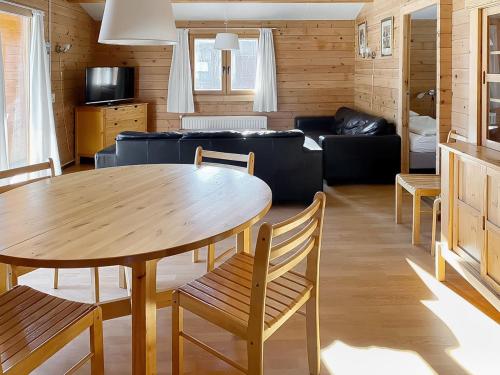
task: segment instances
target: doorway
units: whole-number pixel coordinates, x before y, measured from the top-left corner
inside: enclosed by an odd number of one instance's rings
[[[401,47],[399,51],[400,75],[400,86],[398,108],[398,132],[402,137],[401,169],[403,173],[434,173],[439,170],[439,142],[445,142],[451,125],[451,106],[452,96],[451,89],[452,73],[451,50],[451,29],[452,10],[447,4],[443,4],[438,0],[422,0],[401,7],[399,37]]]
[[[436,105],[437,69],[437,4],[418,10],[410,14],[410,18],[409,71],[409,151],[409,167],[410,173],[436,173],[436,168],[438,137],[439,130],[436,119],[437,109]]]

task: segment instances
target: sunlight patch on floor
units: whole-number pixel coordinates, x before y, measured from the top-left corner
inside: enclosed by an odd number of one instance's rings
[[[455,337],[458,343],[457,347],[450,348],[446,351],[454,361],[471,374],[491,375],[500,373],[499,357],[500,353],[500,325],[457,294],[438,281],[434,277],[408,258],[407,261],[420,278],[435,296],[436,300],[425,300],[421,302],[448,327]]]
[[[371,347],[361,348],[348,345],[341,341],[335,341],[334,343],[322,351],[322,359],[324,364],[331,374],[340,375],[367,374],[402,375],[430,375],[437,374],[427,363],[421,356],[414,352],[378,347]]]

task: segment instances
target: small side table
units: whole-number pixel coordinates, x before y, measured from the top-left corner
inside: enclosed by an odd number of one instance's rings
[[[398,174],[396,177],[396,223],[402,223],[402,200],[403,188],[413,196],[413,215],[412,238],[412,244],[415,245],[419,243],[420,239],[420,226],[421,204],[421,197],[435,197],[439,196],[441,192],[440,179],[440,175],[426,174]]]

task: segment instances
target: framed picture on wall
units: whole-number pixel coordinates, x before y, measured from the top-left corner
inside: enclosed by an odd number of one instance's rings
[[[392,56],[393,42],[393,17],[389,17],[381,20],[381,56]]]
[[[360,56],[364,56],[365,50],[367,46],[367,25],[366,21],[358,25],[358,52]]]

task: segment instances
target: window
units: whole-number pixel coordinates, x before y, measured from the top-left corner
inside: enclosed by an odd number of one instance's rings
[[[191,37],[191,53],[193,76],[193,82],[195,94],[210,94],[227,95],[248,94],[253,92],[255,84],[258,39],[247,37],[239,39],[240,50],[232,51],[222,51],[214,49],[215,41],[215,35],[195,35]]]
[[[194,44],[195,56],[194,68],[195,74],[194,81],[195,91],[214,91],[218,92],[222,91],[222,52],[214,49],[215,39],[196,38]]]
[[[29,53],[30,17],[11,13],[3,12],[0,9],[0,33],[5,81],[5,86],[7,121],[7,144],[9,163],[9,168],[15,168],[29,164],[29,148],[28,135],[29,113]]]
[[[255,85],[255,81],[257,61],[257,39],[239,39],[240,50],[236,51],[232,51],[231,56],[230,72],[231,74],[231,91],[244,91],[253,90]]]

